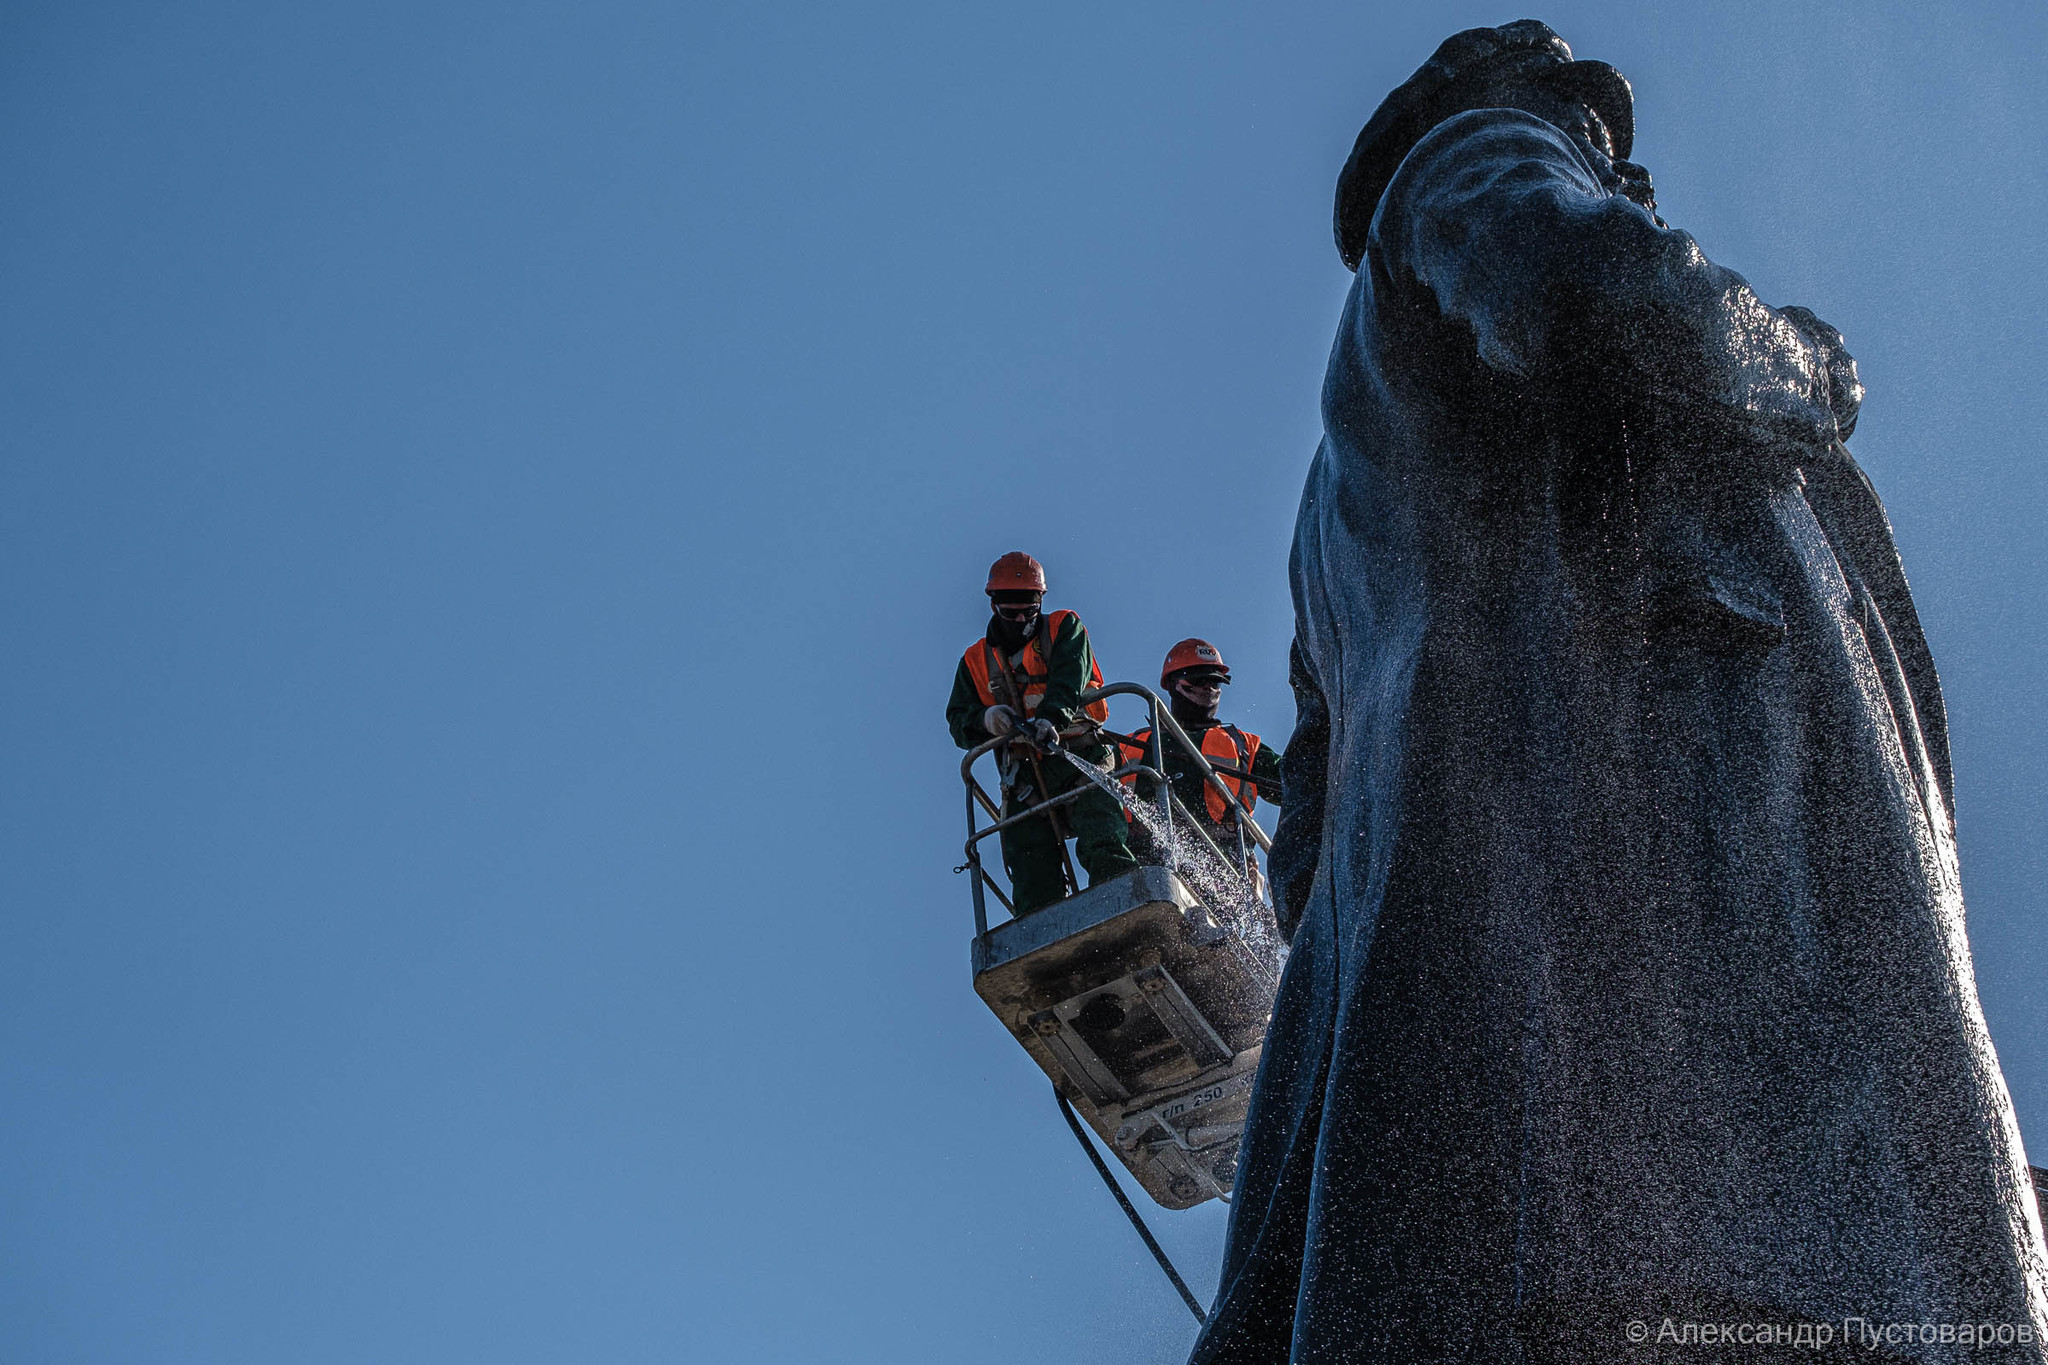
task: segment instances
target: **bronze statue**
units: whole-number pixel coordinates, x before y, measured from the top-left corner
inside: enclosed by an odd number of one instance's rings
[[[1273,868],[1293,946],[1250,1118],[1220,1291],[1195,1362],[1753,1360],[1722,1326],[1832,1324],[1830,1353],[1909,1361],[2048,1360],[2048,1259],[2009,1098],[1981,1015],[1964,931],[1942,697],[1882,506],[1846,447],[1863,389],[1839,334],[1802,308],[1775,309],[1656,216],[1649,176],[1631,163],[1631,90],[1611,66],[1581,61],[1542,23],[1459,33],[1374,113],[1339,181],[1337,243],[1356,275],[1323,388],[1325,434],[1301,502],[1292,562],[1298,723]],[[1842,1346],[1855,1321],[1917,1329]]]

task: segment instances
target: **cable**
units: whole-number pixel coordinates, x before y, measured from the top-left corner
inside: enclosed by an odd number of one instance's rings
[[[1151,1253],[1198,1322],[1206,1324],[1206,1314],[1149,1230],[1138,1212],[1123,1191],[1085,1131],[1063,1092],[1055,1084],[1054,1089],[1056,1101],[1068,1125],[1090,1159],[1096,1170]]]

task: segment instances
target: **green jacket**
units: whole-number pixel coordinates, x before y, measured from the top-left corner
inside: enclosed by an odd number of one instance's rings
[[[1093,669],[1093,653],[1088,634],[1078,615],[1069,615],[1051,641],[1047,690],[1034,714],[1065,730],[1081,716],[1080,694],[1087,688]],[[960,749],[972,749],[992,737],[981,723],[987,705],[981,698],[964,656],[958,665],[946,715],[952,736]],[[971,649],[983,649],[985,640],[977,640]]]

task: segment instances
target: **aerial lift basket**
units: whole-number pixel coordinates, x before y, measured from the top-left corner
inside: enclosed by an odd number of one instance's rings
[[[1199,877],[1152,865],[989,928],[985,894],[1003,891],[980,865],[979,843],[1002,826],[999,809],[971,774],[973,761],[1002,743],[999,739],[971,753],[961,767],[969,788],[968,868],[975,876],[976,933],[972,947],[974,987],[985,1003],[1150,1196],[1167,1209],[1184,1209],[1232,1193],[1247,1106],[1277,987],[1279,960],[1254,863],[1241,837],[1235,863],[1203,833],[1161,780],[1161,825],[1169,841],[1200,839],[1207,852]],[[1237,799],[1154,693],[1138,684],[1119,683],[1084,695],[1141,694],[1151,710],[1154,761],[1118,768],[1117,774],[1161,771],[1162,745],[1177,742],[1233,804]],[[1239,822],[1259,847],[1269,841],[1240,805]],[[999,818],[981,827],[980,811]]]

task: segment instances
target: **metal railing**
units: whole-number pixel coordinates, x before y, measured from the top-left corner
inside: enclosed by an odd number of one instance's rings
[[[1061,732],[1058,754],[1066,762],[1086,765],[1111,782],[1134,776],[1148,777],[1156,785],[1160,828],[1166,846],[1162,851],[1170,867],[1178,861],[1178,841],[1184,832],[1204,844],[1221,866],[1231,867],[1245,880],[1247,897],[1262,884],[1247,837],[1260,849],[1270,851],[1271,840],[1207,756],[1172,715],[1169,707],[1155,691],[1139,683],[1119,682],[1083,692],[1083,706],[1114,696],[1139,696],[1147,705],[1150,733],[1145,744],[1150,762],[1131,762],[1102,769],[1069,751],[1070,742],[1105,743],[1119,755],[1136,740],[1087,719]],[[963,756],[960,769],[965,788],[968,836],[965,846],[966,861],[957,871],[971,871],[973,904],[977,939],[989,933],[987,895],[991,893],[1014,918],[1015,905],[982,864],[980,841],[1027,820],[1052,818],[1052,813],[1098,788],[1084,776],[1069,790],[1028,803],[1007,816],[974,775],[974,766],[980,758],[1018,741],[1014,735],[992,737]],[[1237,858],[1231,858],[1180,800],[1166,776],[1165,747],[1169,738],[1202,775],[1206,786],[1220,796],[1234,819]],[[1253,781],[1249,772],[1230,771],[1243,782]],[[986,812],[992,823],[980,825],[980,812]],[[1069,892],[1079,890],[1076,878]]]

